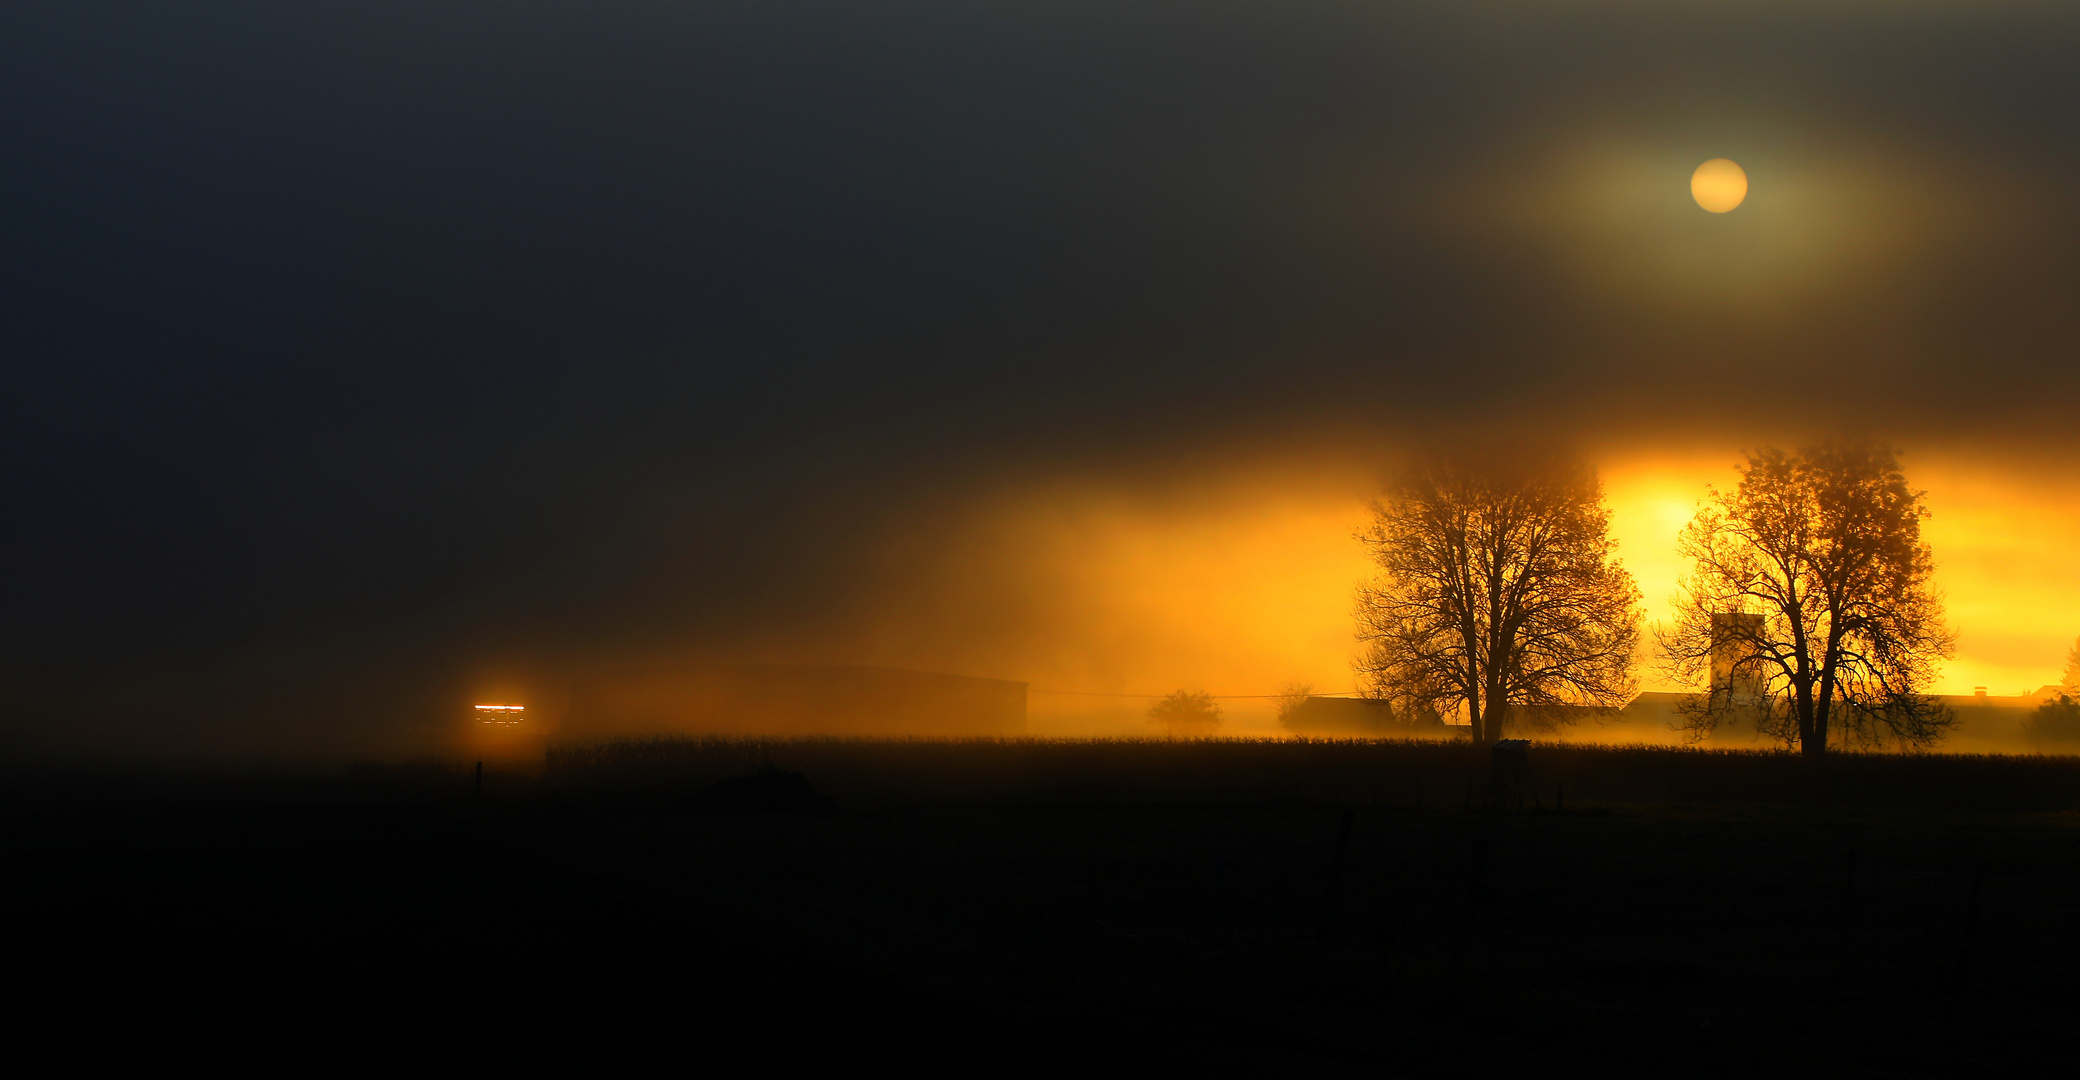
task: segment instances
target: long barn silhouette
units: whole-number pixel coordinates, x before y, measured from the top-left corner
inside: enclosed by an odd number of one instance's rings
[[[594,670],[574,678],[560,734],[580,738],[698,735],[1004,737],[1026,733],[1027,682],[864,666],[653,664]]]

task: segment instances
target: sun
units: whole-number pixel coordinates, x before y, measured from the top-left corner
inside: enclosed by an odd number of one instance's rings
[[[1725,158],[1716,158],[1700,164],[1693,173],[1690,186],[1693,197],[1700,207],[1715,214],[1727,213],[1739,206],[1744,200],[1748,190],[1748,181],[1745,172],[1737,163]]]

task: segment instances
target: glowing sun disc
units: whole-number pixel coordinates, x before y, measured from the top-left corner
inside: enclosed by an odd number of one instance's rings
[[[1744,201],[1748,188],[1748,181],[1745,173],[1739,165],[1728,159],[1716,158],[1700,164],[1693,173],[1690,186],[1693,197],[1700,207],[1712,213],[1726,213],[1737,207]]]

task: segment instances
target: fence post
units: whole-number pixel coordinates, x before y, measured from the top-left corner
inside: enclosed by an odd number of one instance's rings
[[[1490,747],[1490,801],[1495,812],[1513,812],[1520,809],[1523,782],[1528,768],[1528,741],[1519,739],[1500,739]]]
[[[1961,936],[1959,955],[1955,967],[1954,981],[1961,984],[1969,976],[1976,945],[1976,925],[1979,913],[1981,889],[1984,875],[1984,865],[1975,859]]]
[[[1488,851],[1488,844],[1485,837],[1476,838],[1473,846],[1469,880],[1469,891],[1458,951],[1458,964],[1462,969],[1466,966],[1470,945],[1483,895],[1487,890],[1485,875]]]
[[[1325,897],[1323,914],[1317,936],[1316,952],[1319,957],[1325,948],[1327,936],[1335,914],[1337,893],[1346,860],[1354,822],[1354,811],[1345,807],[1341,815],[1338,837],[1331,865]]]

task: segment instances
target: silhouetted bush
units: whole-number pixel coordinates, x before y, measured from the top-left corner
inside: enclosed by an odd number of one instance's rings
[[[2032,744],[2042,751],[2063,748],[2069,751],[2080,748],[2080,701],[2062,693],[2056,699],[2040,704],[2024,722],[2024,728]]]

